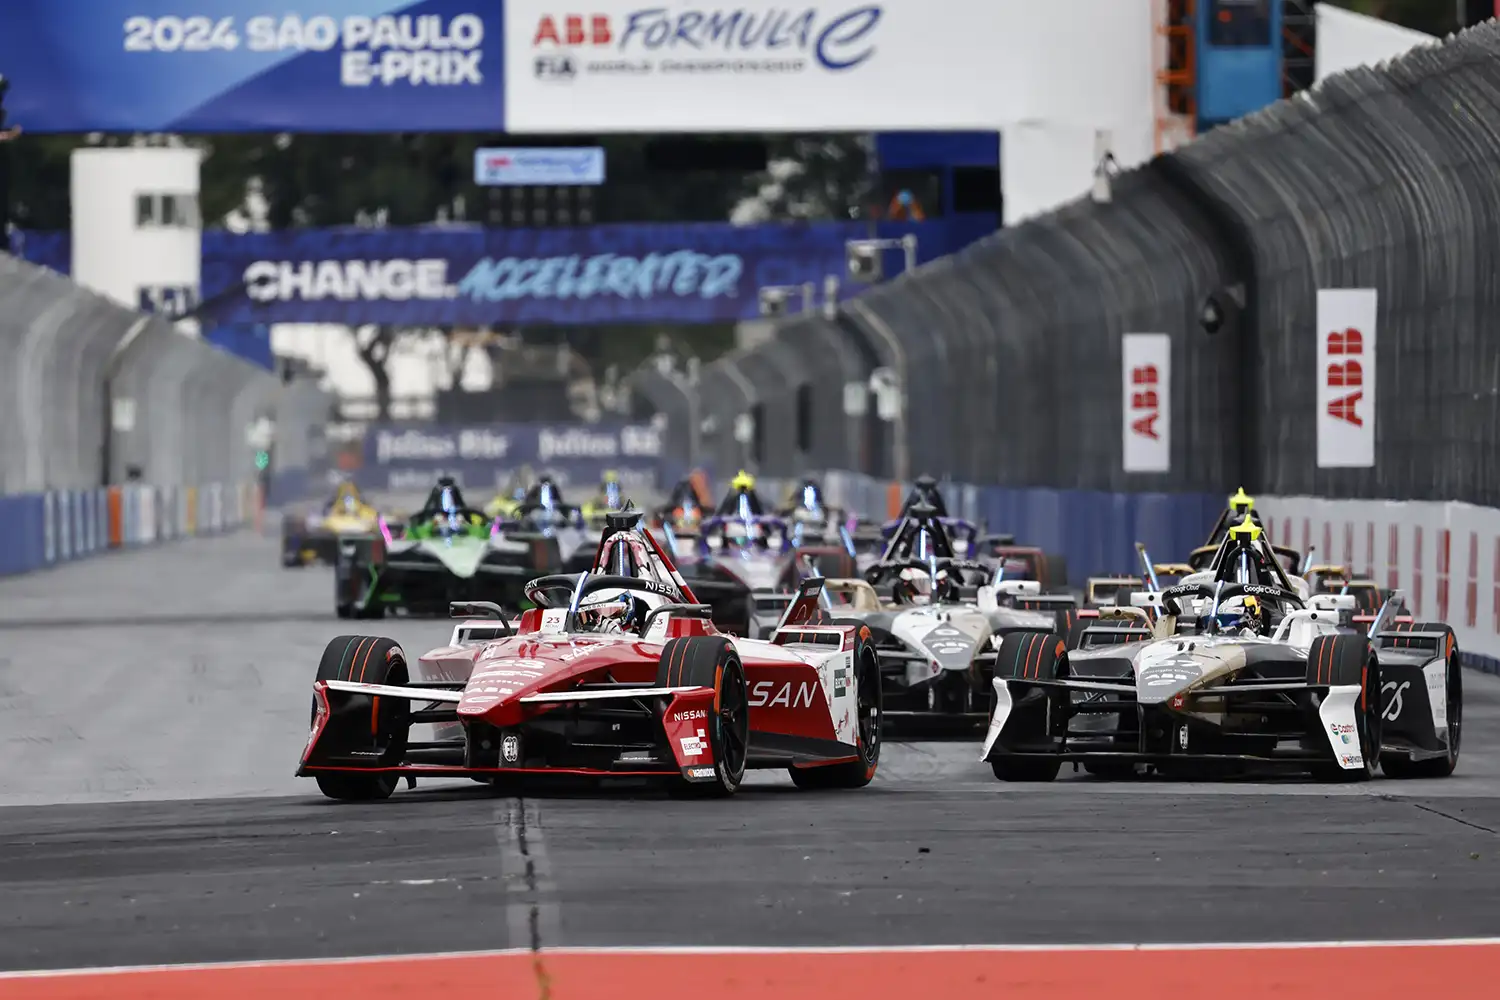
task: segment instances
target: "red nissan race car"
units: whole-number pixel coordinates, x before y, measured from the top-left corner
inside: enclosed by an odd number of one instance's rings
[[[611,513],[590,572],[533,579],[525,590],[536,607],[508,622],[497,606],[482,602],[451,605],[458,623],[449,643],[412,661],[394,640],[372,636],[341,636],[328,643],[314,683],[311,731],[296,774],[314,777],[325,796],[343,801],[388,798],[402,779],[467,777],[505,787],[531,774],[659,778],[677,793],[700,796],[733,795],[749,768],[786,768],[801,788],[855,788],[871,782],[879,761],[882,713],[879,665],[867,628],[828,624],[823,579],[805,580],[768,641],[721,634],[660,545],[639,525],[639,512]],[[409,735],[414,724],[433,724],[434,740],[419,743]]]

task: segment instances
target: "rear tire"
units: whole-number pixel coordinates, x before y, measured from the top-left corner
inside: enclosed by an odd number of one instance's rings
[[[881,747],[881,734],[883,723],[883,697],[878,657],[872,645],[865,638],[857,637],[853,660],[855,667],[857,739],[860,755],[858,760],[835,764],[807,767],[793,767],[788,770],[795,787],[806,790],[851,789],[864,787],[872,781],[878,769]]]
[[[1336,760],[1318,763],[1311,769],[1318,780],[1339,783],[1368,781],[1375,773],[1379,762],[1382,712],[1379,664],[1365,637],[1345,633],[1317,637],[1309,648],[1307,682],[1320,685],[1342,686],[1359,685],[1362,693],[1356,703],[1355,722],[1358,744],[1364,763],[1363,768],[1343,768]],[[1327,741],[1320,719],[1318,738]]]
[[[658,664],[657,687],[699,686],[715,690],[715,709],[709,734],[715,769],[715,779],[709,782],[689,782],[678,775],[670,782],[669,791],[674,795],[693,798],[732,796],[743,782],[748,760],[749,732],[748,690],[742,665],[732,644],[723,637],[694,636],[671,639],[664,645]]]
[[[1443,631],[1449,636],[1446,680],[1448,753],[1443,757],[1415,761],[1400,755],[1382,755],[1380,760],[1381,770],[1385,776],[1394,779],[1437,778],[1450,776],[1456,768],[1461,750],[1461,729],[1463,702],[1461,657],[1455,634],[1450,626],[1442,623],[1394,623],[1392,631],[1428,632]]]
[[[382,751],[377,764],[382,767],[397,767],[405,758],[411,705],[403,699],[380,699],[358,695],[351,697],[337,719],[329,721],[322,739],[363,740]],[[401,686],[408,682],[408,668],[403,649],[392,639],[370,636],[344,635],[328,642],[317,672],[317,680],[337,680]],[[402,778],[395,770],[361,774],[357,770],[316,774],[317,785],[326,797],[342,801],[374,801],[389,798]],[[315,720],[318,706],[315,695],[312,712]],[[364,720],[369,720],[369,729],[364,729]]]

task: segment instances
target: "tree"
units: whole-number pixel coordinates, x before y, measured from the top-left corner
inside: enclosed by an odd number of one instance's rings
[[[773,141],[768,171],[748,178],[745,187],[746,198],[735,209],[735,221],[754,222],[791,218],[813,220],[857,218],[863,214],[875,185],[876,168],[871,137],[860,135],[842,135],[827,137],[786,137]]]

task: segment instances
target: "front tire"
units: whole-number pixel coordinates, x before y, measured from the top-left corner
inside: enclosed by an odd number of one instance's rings
[[[694,636],[672,639],[665,644],[658,664],[657,687],[695,686],[713,688],[715,709],[709,734],[715,769],[715,778],[708,782],[690,782],[677,775],[668,788],[675,795],[686,797],[727,797],[736,793],[743,781],[747,767],[750,728],[748,690],[742,665],[732,644],[723,637]]]
[[[359,695],[346,699],[338,716],[326,723],[323,738],[354,749],[379,749],[378,767],[392,768],[404,761],[410,723],[410,705],[405,699],[391,698],[380,699]],[[317,673],[317,680],[337,680],[401,686],[408,682],[408,668],[403,649],[393,640],[382,637],[347,635],[333,638],[325,648]],[[395,770],[380,770],[365,774],[354,770],[316,774],[317,785],[326,797],[341,801],[375,801],[389,798],[401,780]],[[313,705],[314,719],[317,712],[316,696]]]
[[[841,763],[807,767],[793,767],[788,770],[796,787],[807,790],[851,789],[864,787],[872,781],[878,771],[883,723],[883,696],[878,657],[872,645],[864,637],[856,638],[855,656],[856,715],[858,759]]]
[[[1057,635],[1034,632],[1016,632],[1005,636],[995,662],[995,677],[1022,687],[1028,679],[1052,680],[1064,675],[1066,668],[1066,642]],[[1051,744],[1060,751],[1063,741],[1055,736],[1059,718],[1065,732],[1067,712],[1058,710],[1058,700],[1051,689],[1031,688],[1042,693],[1039,703],[1025,703],[1026,715],[1013,714],[1012,719],[1022,724],[1015,734],[1030,744]],[[1024,756],[1007,753],[997,740],[990,757],[992,772],[998,780],[1009,782],[1050,782],[1058,776],[1062,762],[1060,756],[1033,756],[1029,749]],[[1022,707],[1022,700],[1017,698],[1017,708]]]
[[[1356,634],[1336,634],[1317,637],[1308,652],[1308,682],[1332,686],[1360,686],[1361,692],[1356,702],[1355,725],[1363,766],[1358,768],[1344,768],[1335,760],[1316,765],[1312,770],[1318,780],[1337,783],[1367,781],[1374,776],[1380,757],[1382,712],[1379,664],[1366,639]],[[1318,738],[1327,740],[1320,718]]]

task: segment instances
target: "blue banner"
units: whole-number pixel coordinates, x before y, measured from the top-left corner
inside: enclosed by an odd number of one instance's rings
[[[824,277],[845,275],[845,240],[868,236],[866,225],[836,223],[741,226],[707,223],[503,230],[441,228],[307,230],[249,234],[205,233],[201,292],[214,320],[225,323],[325,322],[346,324],[447,325],[731,322],[758,316],[758,290],[765,286],[815,282],[820,301]],[[926,260],[950,249],[942,223],[890,225],[892,232],[919,231],[919,258]],[[845,297],[861,289],[844,281]],[[900,270],[899,253],[887,270]]]
[[[485,426],[443,426],[427,424],[397,424],[371,427],[366,432],[364,447],[364,469],[391,466],[435,470],[476,463],[493,468],[583,461],[598,462],[602,470],[614,461],[648,467],[659,462],[662,455],[661,432],[649,425],[605,425],[509,424]]]
[[[313,322],[429,326],[455,325],[732,322],[759,316],[758,292],[763,286],[813,284],[820,303],[826,276],[841,278],[840,300],[867,288],[846,280],[846,240],[916,234],[919,263],[955,252],[993,229],[980,219],[956,218],[913,223],[846,223],[782,223],[741,226],[725,223],[611,225],[548,229],[483,229],[478,227],[338,228],[240,234],[215,229],[203,232],[200,300],[205,304],[205,322],[234,326]],[[67,274],[72,244],[67,233],[17,232],[11,236],[17,255]],[[886,275],[902,270],[901,250],[885,255]],[[794,292],[790,309],[801,308]]]
[[[500,131],[504,130],[503,11],[501,0],[422,0],[413,4],[380,0],[295,0],[279,6],[236,0],[6,0],[0,7],[0,69],[13,83],[6,103],[10,121],[32,132],[369,132]]]

